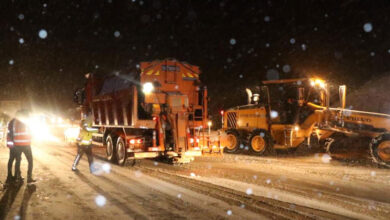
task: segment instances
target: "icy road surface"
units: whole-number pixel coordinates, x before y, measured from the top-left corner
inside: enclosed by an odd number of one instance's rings
[[[38,181],[35,185],[30,186],[10,187],[0,193],[0,219],[212,219],[363,219],[388,219],[390,208],[390,170],[367,165],[351,165],[344,162],[329,160],[328,155],[319,154],[297,157],[284,156],[280,158],[270,157],[255,157],[243,155],[224,155],[224,157],[209,157],[198,158],[192,163],[179,166],[174,166],[150,160],[144,160],[134,166],[119,167],[97,158],[97,176],[89,173],[87,161],[84,157],[79,166],[79,172],[72,172],[71,167],[76,151],[76,147],[63,144],[47,143],[33,145],[34,163],[34,174]],[[0,178],[3,183],[6,177],[6,165],[8,158],[8,149],[0,146]],[[22,173],[26,177],[26,159],[22,160]],[[102,154],[102,149],[94,149],[96,153]]]

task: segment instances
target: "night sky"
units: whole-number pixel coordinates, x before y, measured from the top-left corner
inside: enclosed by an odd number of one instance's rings
[[[0,21],[0,99],[19,98],[28,99],[53,109],[63,109],[75,106],[72,102],[73,91],[84,84],[84,74],[90,72],[112,73],[116,72],[125,73],[136,70],[136,64],[141,61],[150,61],[169,57],[200,66],[202,73],[201,79],[209,87],[211,111],[218,113],[218,109],[245,103],[245,87],[252,87],[259,84],[261,80],[277,78],[290,78],[309,75],[319,75],[338,83],[346,83],[353,90],[373,77],[385,74],[390,68],[390,1],[288,1],[213,1],[189,0],[171,1],[155,0],[151,1],[131,0],[122,1],[110,0],[101,1],[95,0],[74,1],[70,0],[50,1],[19,0],[9,1],[3,0],[0,4],[2,14]]]

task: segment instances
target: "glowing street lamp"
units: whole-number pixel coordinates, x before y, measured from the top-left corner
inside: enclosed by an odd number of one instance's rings
[[[211,132],[212,121],[208,121],[207,125],[208,123],[208,131],[209,137]]]

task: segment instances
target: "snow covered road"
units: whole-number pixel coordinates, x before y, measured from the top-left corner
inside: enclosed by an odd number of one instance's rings
[[[316,219],[387,219],[390,208],[390,170],[358,165],[349,166],[343,162],[324,160],[324,155],[319,154],[302,157],[255,157],[244,155],[225,155],[221,157],[202,157],[189,164],[174,166],[160,162],[148,160],[139,161],[135,166],[120,167],[96,158],[97,176],[89,173],[88,164],[85,158],[81,161],[78,173],[70,170],[76,151],[75,147],[57,143],[47,143],[33,145],[34,163],[34,174],[38,181],[34,186],[9,187],[0,193],[0,218],[11,219],[181,219]],[[0,177],[3,182],[6,177],[6,165],[8,158],[8,149],[0,146]],[[23,159],[22,164],[22,172],[25,177],[27,160]],[[104,149],[93,149],[101,157]]]

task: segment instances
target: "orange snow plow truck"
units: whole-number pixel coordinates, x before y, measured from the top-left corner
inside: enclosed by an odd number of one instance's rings
[[[87,82],[85,88],[78,89],[75,94],[75,101],[82,106],[83,117],[91,119],[93,127],[98,128],[100,133],[93,134],[92,144],[106,148],[107,159],[122,165],[128,160],[135,162],[135,159],[165,157],[174,162],[184,163],[193,160],[195,156],[201,156],[202,154],[203,132],[207,122],[207,88],[201,84],[199,78],[200,72],[199,67],[172,59],[168,59],[160,61],[141,62],[137,73],[100,76],[96,74],[86,74]]]

